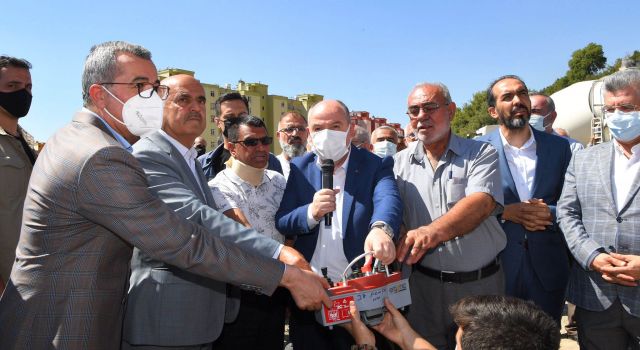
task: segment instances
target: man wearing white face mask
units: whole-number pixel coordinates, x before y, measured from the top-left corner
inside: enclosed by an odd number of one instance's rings
[[[243,286],[269,295],[280,285],[292,288],[292,294],[302,308],[319,308],[321,302],[331,305],[323,288],[328,284],[316,275],[251,252],[221,238],[220,232],[248,230],[240,225],[219,215],[207,229],[183,219],[150,192],[144,171],[128,150],[143,132],[148,132],[158,117],[162,118],[162,98],[167,97],[168,87],[158,84],[156,67],[151,60],[151,53],[143,47],[115,40],[94,46],[87,56],[82,77],[84,109],[76,114],[72,122],[56,132],[49,140],[34,167],[25,201],[22,229],[10,280],[0,300],[0,338],[3,349],[120,349],[122,324],[133,246],[170,266],[216,280]],[[164,279],[162,268],[150,272],[155,278]]]
[[[585,148],[579,141],[578,141],[570,137],[558,134],[552,127],[558,113],[555,110],[555,104],[552,98],[544,94],[537,92],[530,92],[529,94],[531,102],[531,114],[529,123],[533,129],[565,138],[569,142],[571,151],[573,153]]]
[[[371,136],[372,141],[373,153],[381,157],[393,156],[397,152],[398,136],[397,132],[394,128],[384,125],[379,127],[374,130]]]
[[[348,108],[341,102],[336,100],[327,100],[319,103],[309,110],[308,119],[310,138],[313,152],[293,159],[286,189],[276,217],[276,228],[287,237],[296,238],[294,247],[303,254],[318,275],[323,267],[327,268],[329,278],[335,281],[339,280],[349,261],[366,251],[371,251],[385,264],[391,263],[395,257],[394,236],[399,230],[402,206],[392,170],[393,161],[390,157],[380,158],[366,150],[350,146],[354,131],[350,121]],[[347,349],[352,340],[346,331],[338,327],[328,330],[315,321],[314,314],[293,308],[290,322],[291,338],[295,349]],[[328,158],[334,161],[333,189],[322,189],[320,163]],[[327,213],[332,213],[332,223],[328,226],[324,218]]]
[[[577,324],[581,349],[640,349],[640,241],[639,236],[640,228],[640,70],[625,70],[606,77],[603,82],[605,120],[612,137],[612,141],[593,146],[575,154],[567,170],[563,191],[557,206],[558,221],[571,251],[577,262],[572,266],[566,298],[576,305],[575,317]]]

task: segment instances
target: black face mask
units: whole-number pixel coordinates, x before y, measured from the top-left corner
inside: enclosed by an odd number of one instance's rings
[[[5,110],[15,118],[21,118],[27,115],[32,101],[32,96],[26,89],[22,89],[12,92],[0,92],[0,107],[4,108]]]
[[[202,146],[196,146],[195,149],[197,151],[197,155],[198,157],[206,153],[206,147]]]

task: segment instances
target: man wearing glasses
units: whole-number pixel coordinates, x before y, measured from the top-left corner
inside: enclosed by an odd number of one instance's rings
[[[285,179],[288,179],[290,168],[290,162],[292,158],[300,156],[306,152],[307,140],[308,136],[306,119],[298,112],[293,111],[284,114],[279,121],[277,134],[278,140],[282,149],[282,153],[277,157],[282,167]]]
[[[251,252],[221,238],[221,232],[247,230],[238,224],[220,217],[214,227],[204,228],[181,218],[150,192],[144,171],[130,152],[131,144],[162,123],[162,99],[167,97],[169,89],[157,82],[157,70],[151,59],[151,53],[143,47],[118,41],[94,45],[86,59],[82,80],[84,107],[70,123],[55,133],[41,153],[32,173],[26,198],[21,235],[10,280],[0,301],[0,338],[3,349],[41,349],[53,347],[67,349],[119,349],[121,342],[122,323],[133,246],[154,258],[181,269],[213,279],[246,286],[270,294],[280,285],[293,288],[292,294],[303,307],[318,308],[321,302],[331,305],[322,287],[327,285],[309,272]]]
[[[223,138],[219,140],[218,147],[211,151],[199,157],[198,160],[201,164],[208,182],[214,178],[218,173],[226,168],[226,162],[230,159],[230,154],[228,150],[228,144],[223,140],[226,138],[225,131],[225,121],[230,119],[248,115],[249,113],[249,104],[247,99],[238,92],[233,92],[222,95],[215,103],[214,106],[215,120],[222,133]],[[273,154],[269,154],[268,169],[282,173],[282,169],[279,162]]]
[[[412,301],[407,318],[414,329],[437,348],[453,349],[455,345],[455,324],[448,310],[449,306],[466,296],[488,294],[504,294],[504,277],[497,258],[499,252],[505,247],[506,237],[496,218],[503,208],[503,199],[497,152],[491,145],[477,141],[462,138],[452,133],[451,125],[456,109],[446,86],[440,83],[422,83],[413,88],[408,98],[408,115],[418,140],[409,144],[408,148],[395,155],[394,171],[404,206],[403,225],[407,232],[399,239],[397,256],[399,260],[413,266],[410,282]]]
[[[269,148],[273,141],[272,137],[268,136],[266,127],[262,119],[252,116],[244,116],[239,118],[228,119],[225,123],[225,133],[232,159],[230,166],[216,175],[209,183],[215,202],[216,209],[245,226],[254,228],[257,232],[278,242],[283,243],[285,238],[275,227],[274,219],[285,189],[286,181],[283,175],[275,171],[266,169],[269,155]],[[214,344],[214,349],[281,349],[284,341],[284,319],[285,300],[282,291],[278,291],[272,296],[259,295],[251,291],[242,291],[240,298],[241,302],[237,319],[232,323],[226,324],[220,337]],[[311,270],[305,260],[306,268]]]
[[[589,147],[574,154],[566,173],[563,191],[557,206],[558,221],[569,248],[578,263],[571,266],[567,296],[567,300],[576,305],[575,318],[578,329],[580,349],[640,349],[640,270],[640,195],[639,191],[640,145],[640,71],[628,69],[603,78],[605,121],[612,137],[612,141]]]

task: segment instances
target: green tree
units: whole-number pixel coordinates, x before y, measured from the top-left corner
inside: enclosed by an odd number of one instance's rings
[[[486,91],[481,91],[474,94],[471,101],[458,108],[454,119],[451,126],[453,131],[458,135],[464,137],[474,137],[476,130],[486,125],[496,124],[495,120],[489,116],[487,111],[488,107],[487,102],[487,96]]]
[[[605,70],[607,60],[605,56],[601,45],[594,43],[590,43],[582,49],[574,51],[571,58],[568,63],[569,69],[563,77],[557,79],[554,83],[542,90],[546,94],[551,94],[577,82],[596,79],[598,78],[599,74]]]

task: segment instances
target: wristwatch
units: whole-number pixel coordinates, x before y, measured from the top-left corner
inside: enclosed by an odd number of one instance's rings
[[[376,228],[378,228],[384,231],[389,237],[393,239],[394,237],[394,232],[390,225],[382,221],[376,221],[371,225],[371,229]]]

